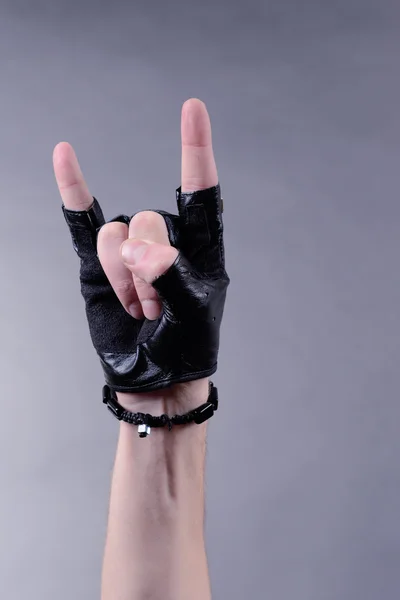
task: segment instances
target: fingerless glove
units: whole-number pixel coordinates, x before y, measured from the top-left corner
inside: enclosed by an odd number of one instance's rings
[[[102,365],[106,384],[116,392],[139,392],[152,391],[178,383],[210,376],[216,372],[221,326],[229,278],[225,269],[221,193],[219,184],[208,189],[183,194],[180,187],[176,191],[178,215],[156,210],[165,219],[170,243],[180,252],[172,266],[152,283],[162,303],[162,313],[157,320],[137,320],[128,314],[117,297],[104,272],[97,254],[97,235],[105,220],[100,206],[95,196],[90,210],[76,211],[62,208],[72,238],[73,246],[80,259],[80,281],[91,338]],[[129,224],[130,218],[124,214],[111,219]]]

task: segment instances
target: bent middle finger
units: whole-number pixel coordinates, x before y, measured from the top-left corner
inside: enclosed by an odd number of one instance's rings
[[[159,214],[153,211],[141,211],[133,216],[130,222],[129,229],[129,238],[143,239],[161,244],[170,245],[167,228],[163,217]],[[157,293],[153,287],[133,274],[133,278],[138,296],[141,303],[143,312],[146,317],[151,320],[156,319],[161,313],[161,305]]]

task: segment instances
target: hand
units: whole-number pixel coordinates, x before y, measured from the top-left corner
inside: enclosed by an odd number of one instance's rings
[[[194,283],[173,298],[169,297],[170,291],[175,284],[172,267],[181,262],[183,266],[176,279],[185,275],[185,282],[190,280],[189,268],[193,271],[195,279],[200,280],[196,270],[204,265],[204,249],[202,262],[193,255],[198,239],[211,231],[207,256],[222,243],[222,223],[218,212],[211,204],[204,208],[208,219],[215,217],[216,223],[194,223],[194,229],[182,227],[182,218],[162,212],[148,211],[139,212],[130,219],[124,216],[105,224],[100,207],[96,208],[96,217],[100,226],[97,242],[97,257],[88,232],[80,224],[75,234],[74,244],[81,257],[81,282],[89,281],[90,289],[86,299],[86,306],[93,342],[96,336],[112,337],[112,326],[117,314],[124,313],[113,333],[117,344],[121,338],[127,337],[130,344],[142,334],[145,324],[148,332],[154,333],[155,327],[150,324],[160,319],[168,304],[181,311],[183,322],[184,303],[193,302]],[[218,185],[218,176],[213,154],[210,122],[204,103],[192,98],[184,104],[182,111],[182,173],[181,190],[183,195],[206,190]],[[85,217],[94,200],[87,187],[73,149],[68,143],[62,142],[55,147],[53,160],[56,179],[65,208],[69,211],[82,211]],[[207,283],[211,281],[219,294],[219,321],[222,317],[224,292],[229,282],[221,255],[216,273],[208,274]],[[132,368],[129,374],[132,379],[121,377],[121,368],[110,385],[121,392],[133,387]],[[154,390],[163,386],[162,373],[158,372],[144,380],[149,389],[149,382]],[[109,352],[100,351],[95,345],[108,377],[110,369]],[[113,355],[112,375],[116,374],[115,355],[127,357],[127,349],[120,347],[118,353]],[[178,389],[185,390],[185,397],[191,389],[202,384],[179,385]],[[204,320],[198,331],[200,337],[207,328]],[[163,391],[163,396],[174,394],[170,386],[169,392]],[[71,213],[72,218],[81,218],[80,213]],[[191,344],[194,348],[199,340],[191,339]],[[201,203],[201,196],[196,196],[195,204]],[[151,392],[151,397],[160,396],[160,392]],[[103,309],[108,302],[108,313]],[[170,348],[174,337],[169,337]],[[170,334],[175,334],[171,325]],[[189,381],[183,377],[179,381]]]

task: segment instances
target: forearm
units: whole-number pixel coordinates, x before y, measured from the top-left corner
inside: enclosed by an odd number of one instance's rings
[[[206,424],[177,426],[170,431],[166,428],[152,429],[149,439],[138,438],[137,427],[121,422],[111,490],[108,530],[104,558],[102,584],[102,600],[210,600],[211,596],[204,542],[204,475]],[[159,397],[143,403],[132,398],[132,406],[124,405],[131,410],[154,413],[182,414],[206,401],[209,385],[205,379],[177,389],[186,391],[171,398],[160,392]]]

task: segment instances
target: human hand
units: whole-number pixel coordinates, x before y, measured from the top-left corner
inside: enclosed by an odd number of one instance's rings
[[[229,279],[225,270],[222,233],[221,202],[217,171],[212,149],[211,126],[206,108],[200,100],[192,99],[184,104],[182,111],[182,167],[181,194],[177,195],[180,216],[172,215],[163,211],[141,211],[131,218],[121,215],[107,224],[96,200],[91,196],[72,147],[66,142],[59,143],[54,150],[53,162],[55,174],[76,249],[81,259],[81,282],[92,339],[101,361],[108,385],[118,392],[134,393],[151,391],[145,398],[152,398],[156,390],[207,378],[216,371],[219,340],[219,331]],[[132,257],[135,250],[139,250],[141,256]],[[188,384],[178,389],[188,389]]]

